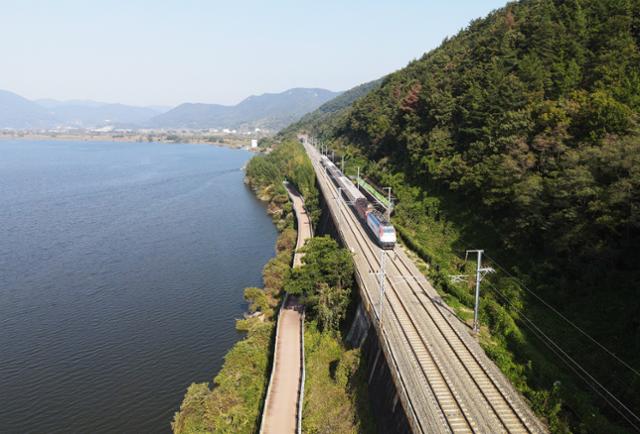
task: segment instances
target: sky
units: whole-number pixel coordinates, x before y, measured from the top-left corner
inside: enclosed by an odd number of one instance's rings
[[[0,88],[17,93],[27,98],[84,99],[128,104],[173,106],[183,102],[235,104],[250,95],[282,91],[295,87],[319,87],[339,91],[380,77],[400,68],[439,45],[445,37],[454,35],[473,19],[485,16],[492,10],[504,6],[507,0],[312,0],[240,0],[230,1],[202,0],[1,0],[0,37]]]

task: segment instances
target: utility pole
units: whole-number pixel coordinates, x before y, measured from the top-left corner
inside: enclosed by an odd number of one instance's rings
[[[342,223],[342,219],[340,207],[340,201],[342,197],[341,193],[342,189],[342,187],[338,187],[338,195],[336,198],[336,203],[338,210],[338,216],[339,224],[341,227]]]
[[[342,155],[341,168],[342,171],[345,176],[347,176],[346,175],[344,167],[346,161],[348,161],[349,157],[345,157],[345,155]]]
[[[391,196],[391,192],[392,188],[390,187],[385,187],[384,189],[388,190],[388,205],[386,211],[386,216],[389,221],[390,219],[390,218],[393,206],[392,205]]]
[[[488,267],[483,268],[481,262],[482,255],[484,252],[484,250],[467,250],[467,255],[470,253],[477,253],[476,285],[475,294],[474,318],[473,325],[473,331],[478,334],[479,330],[479,299],[480,285],[481,281],[487,273],[492,273],[496,271],[492,268]]]
[[[360,168],[358,165],[357,170],[357,186],[359,190],[360,188]]]
[[[341,158],[341,170],[343,173],[344,175],[344,160],[345,162],[344,153]]]
[[[332,150],[332,161],[335,161],[335,152],[336,151]]]

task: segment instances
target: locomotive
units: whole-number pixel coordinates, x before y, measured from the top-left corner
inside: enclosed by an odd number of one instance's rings
[[[396,235],[394,227],[391,224],[367,199],[353,183],[349,178],[345,176],[329,158],[323,155],[320,160],[323,167],[325,168],[334,184],[341,189],[359,219],[369,231],[378,245],[384,249],[393,249],[396,242]]]

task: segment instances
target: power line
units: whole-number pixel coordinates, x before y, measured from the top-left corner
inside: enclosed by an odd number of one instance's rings
[[[602,398],[635,429],[640,431],[640,427],[635,423],[623,412],[616,406],[618,405],[628,412],[636,421],[640,422],[640,417],[638,416],[623,403],[610,391],[596,379],[583,367],[560,347],[556,342],[547,335],[529,318],[510,301],[506,295],[505,295],[492,284],[488,283],[489,287],[495,291],[504,300],[523,318],[530,324],[533,328],[524,323],[533,333],[577,375],[593,390]],[[617,405],[614,404],[587,380],[586,381],[585,376],[587,377],[608,395]],[[583,375],[576,371],[576,367],[584,374]],[[568,362],[569,360],[575,367]]]
[[[488,258],[504,272],[519,283],[523,289],[524,289],[559,316],[565,321],[587,338],[615,359],[624,366],[633,372],[635,375],[640,377],[640,372],[630,365],[594,338],[547,302],[533,291],[526,287],[522,281],[512,274],[502,266],[494,259],[485,253],[485,256]]]
[[[522,323],[526,327],[550,350],[566,365],[570,368],[573,373],[582,380],[599,396],[620,415],[636,430],[640,431],[640,429],[624,412],[620,411],[614,403],[613,403],[597,388],[593,386],[587,377],[580,372],[568,361],[563,356],[564,352],[555,348],[544,339],[547,336],[542,332],[537,330],[535,325],[532,323],[533,326],[529,326],[526,322]],[[618,402],[620,402],[616,397],[599,383],[593,380]],[[638,417],[622,403],[620,403],[636,420]],[[573,362],[577,364],[575,361],[568,356],[567,357]],[[524,315],[526,321],[532,322]],[[508,301],[503,295],[502,297],[508,302]],[[587,376],[591,377],[588,373]]]

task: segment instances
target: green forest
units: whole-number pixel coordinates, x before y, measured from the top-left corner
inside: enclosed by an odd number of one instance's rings
[[[296,131],[313,133],[347,159],[347,174],[354,174],[356,165],[377,185],[392,186],[397,205],[392,219],[405,243],[426,261],[431,279],[465,319],[472,302],[471,282],[452,283],[451,274],[473,274],[473,265],[464,261],[465,249],[486,249],[487,263],[498,271],[483,282],[481,313],[483,346],[555,432],[619,433],[640,425],[632,413],[640,414],[640,305],[638,286],[640,267],[640,2],[631,0],[526,0],[512,3],[480,19],[406,67],[387,76],[345,106],[322,108],[286,130],[283,135]]]

